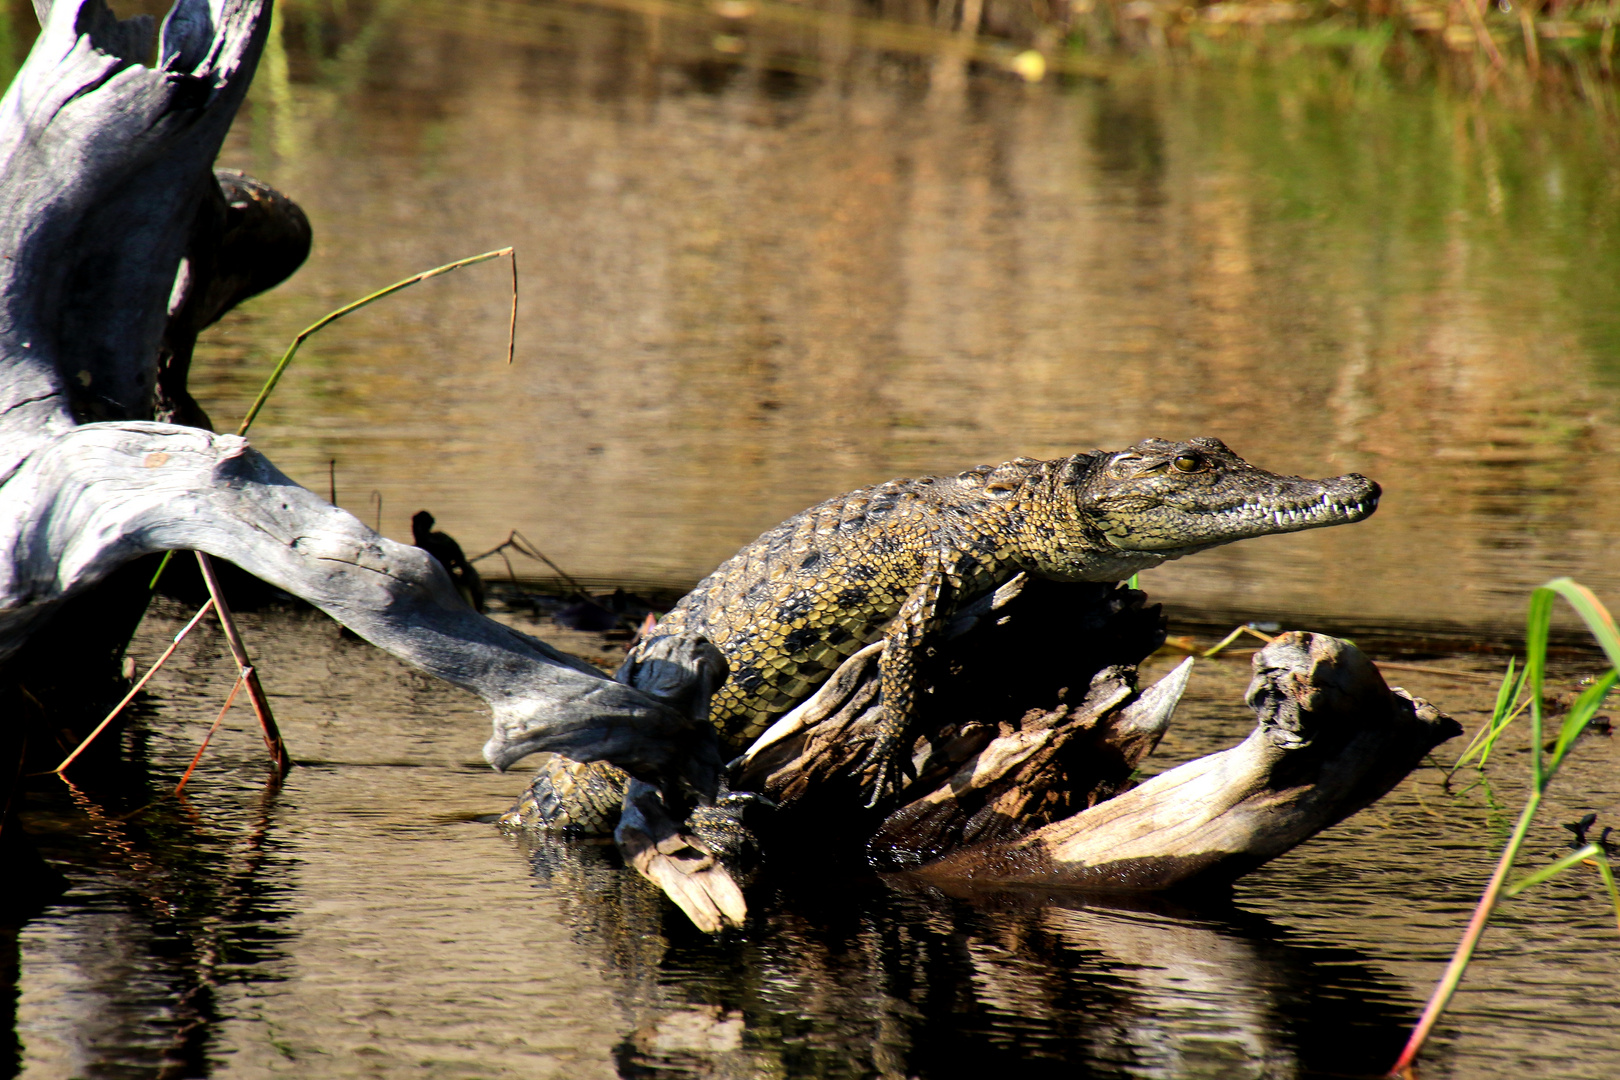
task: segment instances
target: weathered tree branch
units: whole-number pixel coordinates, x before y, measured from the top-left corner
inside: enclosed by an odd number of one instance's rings
[[[49,616],[52,602],[96,582],[115,566],[146,553],[170,549],[201,550],[232,562],[274,585],[303,597],[369,641],[490,702],[497,734],[486,751],[492,763],[504,768],[530,752],[549,750],[588,760],[603,758],[648,777],[684,773],[711,777],[717,760],[707,726],[599,673],[583,663],[470,610],[439,563],[418,548],[392,542],[291,481],[239,438],[171,425],[132,422],[74,427],[34,452],[0,489],[0,595],[0,661],[17,648],[34,624]]]
[[[436,562],[416,548],[393,543],[291,482],[238,438],[147,421],[158,412],[204,423],[183,389],[184,370],[195,334],[232,304],[286,275],[307,249],[307,224],[290,202],[250,180],[212,174],[212,161],[250,81],[269,24],[266,0],[179,0],[163,26],[158,68],[144,66],[153,38],[150,18],[117,21],[101,0],[63,0],[41,11],[45,28],[0,106],[0,500],[0,665],[65,607],[141,554],[191,548],[222,557],[321,608],[370,641],[490,702],[495,731],[485,753],[500,769],[539,749],[614,761],[642,776],[712,788],[716,763],[712,732],[688,715],[467,609]]]

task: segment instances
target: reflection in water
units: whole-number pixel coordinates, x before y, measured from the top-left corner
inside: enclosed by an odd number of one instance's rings
[[[469,269],[349,319],[309,343],[254,434],[257,445],[316,491],[336,458],[338,501],[403,539],[424,505],[474,553],[520,529],[576,576],[684,587],[765,527],[831,493],[885,478],[1162,436],[1216,435],[1266,467],[1312,475],[1365,471],[1389,493],[1377,517],[1355,528],[1252,541],[1150,574],[1147,587],[1185,609],[1484,630],[1518,620],[1524,588],[1565,571],[1620,596],[1620,415],[1620,195],[1611,148],[1574,116],[1522,122],[1332,69],[1290,80],[1192,71],[1025,84],[982,77],[930,92],[930,63],[913,51],[876,49],[859,19],[747,27],[569,5],[399,3],[288,6],[225,161],[281,185],[310,211],[317,250],[294,281],[231,317],[199,346],[194,389],[222,426],[240,414],[289,338],[319,315],[375,287],[463,255],[515,243],[526,274],[517,366],[505,368],[505,270]],[[782,878],[753,897],[756,923],[719,943],[699,938],[604,849],[546,844],[527,859],[474,815],[502,810],[523,784],[474,761],[489,720],[466,696],[403,669],[314,616],[266,615],[247,628],[299,768],[265,798],[259,737],[240,707],[180,803],[119,820],[179,776],[234,676],[221,642],[200,630],[128,736],[129,771],[35,790],[28,824],[75,889],[17,938],[17,1034],[30,1077],[515,1075],[956,1076],[973,1069],[1071,1076],[1287,1076],[1376,1072],[1438,972],[1484,876],[1502,815],[1481,790],[1449,797],[1429,774],[1245,882],[1223,911],[1120,910],[1043,897],[970,899]],[[1432,1052],[1438,1076],[1616,1076],[1619,974],[1596,882],[1573,876],[1504,907]],[[1593,738],[1567,768],[1531,844],[1543,862],[1564,850],[1559,821],[1620,814],[1620,749]],[[1248,728],[1242,663],[1203,665],[1160,758],[1228,746]],[[1473,728],[1489,705],[1480,683],[1425,683],[1407,682]],[[144,627],[135,655],[150,660],[179,616],[163,610]],[[1524,786],[1512,757],[1493,763],[1505,804]]]
[[[111,1065],[119,1075],[192,1076],[207,1073],[207,1049],[222,1016],[217,997],[223,986],[270,980],[289,936],[280,926],[289,915],[287,889],[276,882],[288,865],[266,841],[277,788],[273,780],[255,798],[248,789],[238,792],[239,818],[228,832],[209,825],[186,798],[148,804],[153,792],[147,777],[128,772],[66,786],[67,799],[56,803],[66,813],[35,818],[32,828],[47,858],[88,877],[65,905],[73,913],[71,934],[44,933],[56,963],[41,985],[37,970],[17,1020],[36,1052],[40,1042],[64,1048],[68,1056],[55,1062],[30,1054],[29,1065],[67,1064],[72,1072],[106,1076]],[[136,762],[145,756],[133,746]]]
[[[531,852],[539,876],[574,893],[575,939],[601,957],[619,984],[620,1007],[635,1030],[615,1052],[621,1076],[852,1076],[1077,1075],[1160,1077],[1238,1077],[1375,1074],[1393,1058],[1414,1015],[1399,986],[1353,951],[1292,946],[1270,922],[1228,907],[1201,912],[1160,905],[1117,906],[1047,897],[988,897],[972,903],[921,890],[790,881],[755,889],[756,916],[747,933],[717,944],[668,921],[648,888],[602,863],[600,851],[542,839]]]
[[[280,465],[320,490],[335,457],[340,501],[370,520],[369,492],[382,493],[384,531],[403,537],[410,514],[427,504],[472,551],[488,550],[516,526],[576,577],[685,587],[764,528],[829,494],[887,478],[1160,436],[1216,435],[1266,468],[1315,476],[1362,470],[1386,487],[1381,513],[1361,527],[1250,542],[1153,572],[1147,584],[1177,604],[1256,617],[1329,613],[1343,624],[1517,625],[1524,589],[1563,572],[1615,593],[1620,471],[1592,467],[1620,451],[1620,234],[1612,149],[1577,117],[1540,117],[1534,130],[1478,105],[1414,96],[1331,70],[1292,80],[1188,72],[1149,79],[1122,68],[1108,82],[973,80],[949,108],[931,104],[926,63],[840,43],[829,25],[752,30],[744,54],[716,52],[709,39],[725,29],[576,6],[530,8],[519,22],[437,21],[436,7],[403,4],[354,9],[319,35],[288,17],[286,92],[261,80],[224,156],[298,197],[316,225],[316,254],[291,283],[231,318],[200,347],[195,389],[214,416],[238,416],[287,338],[317,315],[380,284],[476,251],[515,243],[526,274],[517,366],[505,368],[502,271],[477,269],[431,283],[332,328],[307,346],[255,436]],[[778,58],[814,58],[805,75]]]
[[[489,718],[471,697],[411,672],[312,613],[240,616],[298,767],[272,792],[252,710],[238,704],[187,787],[188,803],[165,801],[122,821],[183,773],[235,675],[217,627],[201,626],[167,668],[126,740],[127,771],[78,778],[78,795],[48,777],[31,793],[26,825],[74,884],[66,899],[21,929],[16,1031],[28,1077],[495,1076],[962,1076],[965,1066],[1008,1074],[1172,1077],[1370,1075],[1387,1063],[1446,958],[1499,843],[1500,816],[1483,790],[1450,798],[1432,771],[1237,886],[1235,905],[1131,910],[1042,895],[952,897],[837,872],[800,874],[784,863],[750,892],[751,924],[719,941],[701,936],[605,845],[516,839],[473,819],[507,807],[527,778],[492,774],[475,757]],[[1609,1034],[1620,1020],[1620,970],[1598,880],[1576,875],[1503,907],[1432,1055],[1441,1076],[1614,1076],[1620,1057]],[[1241,702],[1247,663],[1200,663],[1155,769],[1234,743],[1254,722]],[[1590,740],[1567,763],[1527,861],[1553,859],[1569,836],[1557,824],[1594,809],[1607,821],[1620,813],[1620,740]],[[1495,689],[1489,683],[1407,684],[1476,726]],[[189,612],[166,606],[150,617],[137,642],[137,662],[155,657]],[[1497,794],[1523,790],[1521,767],[1511,756],[1498,766]]]

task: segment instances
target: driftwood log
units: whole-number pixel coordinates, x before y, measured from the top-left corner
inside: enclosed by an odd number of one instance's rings
[[[1294,847],[1386,794],[1439,743],[1462,733],[1460,727],[1432,705],[1386,685],[1376,668],[1350,643],[1322,635],[1294,632],[1282,635],[1254,655],[1255,674],[1246,698],[1258,717],[1257,727],[1241,745],[1174,768],[1087,810],[1014,839],[986,843],[951,854],[917,871],[924,879],[958,879],[1004,885],[1064,886],[1103,891],[1146,891],[1230,881]]]
[[[895,808],[872,815],[860,807],[854,776],[876,730],[878,645],[853,656],[817,694],[766,732],[736,764],[733,787],[760,791],[778,801],[777,841],[846,849],[859,837],[872,865],[933,881],[1137,891],[1224,884],[1329,827],[1386,793],[1440,743],[1461,729],[1431,705],[1387,686],[1374,665],[1347,641],[1306,633],[1285,633],[1256,654],[1247,700],[1258,716],[1255,731],[1238,747],[1190,762],[1134,787],[1133,773],[1166,731],[1187,682],[1190,658],[1148,689],[1137,688],[1137,665],[1165,639],[1158,609],[1143,607],[1144,595],[1127,588],[1019,581],[967,612],[933,661],[933,707],[926,707],[913,761],[918,777]]]
[[[268,0],[179,0],[161,27],[153,68],[154,22],[148,15],[119,21],[100,0],[36,0],[42,34],[0,104],[0,717],[4,805],[16,808],[9,787],[26,767],[49,766],[58,741],[120,694],[121,652],[147,604],[150,553],[189,549],[220,557],[320,608],[370,642],[485,699],[494,716],[486,757],[499,769],[542,749],[615,762],[641,777],[677,789],[712,792],[719,762],[712,733],[700,719],[468,609],[443,568],[422,550],[382,538],[354,517],[294,484],[240,437],[214,434],[184,387],[195,334],[233,304],[281,279],[301,262],[309,244],[308,225],[291,202],[246,177],[213,173],[214,159],[250,81],[269,26]],[[17,830],[0,823],[0,860],[31,858],[15,845]]]

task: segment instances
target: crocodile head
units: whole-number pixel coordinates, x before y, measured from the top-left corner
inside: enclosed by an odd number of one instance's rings
[[[1093,551],[1061,575],[1113,581],[1186,554],[1247,538],[1357,522],[1371,515],[1377,507],[1381,488],[1358,473],[1318,480],[1269,473],[1244,461],[1215,438],[1199,438],[1183,442],[1148,439],[1122,452],[1078,455],[1066,482],[1076,499],[1073,505]]]

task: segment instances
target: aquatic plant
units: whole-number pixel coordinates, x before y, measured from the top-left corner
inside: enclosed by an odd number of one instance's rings
[[[304,341],[329,324],[396,292],[455,270],[504,256],[511,258],[512,280],[512,296],[507,363],[512,364],[515,354],[515,332],[519,299],[517,263],[514,249],[509,246],[439,266],[404,279],[332,311],[298,333],[272,371],[238,428],[237,435],[245,435]]]
[[[209,557],[200,550],[195,555],[211,598],[177,637],[171,646],[104,719],[54,771],[60,775],[75,761],[118,715],[170,656],[189,632],[210,608],[216,611],[240,672],[220,713],[174,792],[180,793],[240,688],[246,687],[265,736],[266,744],[281,776],[291,768],[291,759],[220,587]],[[244,437],[304,342],[324,327],[379,300],[417,284],[458,269],[502,257],[511,259],[512,295],[507,362],[511,364],[515,355],[515,333],[519,299],[519,282],[515,249],[509,246],[459,260],[424,271],[376,291],[326,314],[295,336],[269,376],[239,426],[237,434]],[[155,590],[174,553],[165,551],[147,587]]]
[[[1583,862],[1595,865],[1610,894],[1620,925],[1620,898],[1605,842],[1587,842],[1586,833],[1593,819],[1584,819],[1575,829],[1577,850],[1509,886],[1506,881],[1548,788],[1578,738],[1596,716],[1607,695],[1620,681],[1620,633],[1611,614],[1591,591],[1568,578],[1558,578],[1533,591],[1529,605],[1524,666],[1516,676],[1512,662],[1500,686],[1492,716],[1458,763],[1459,767],[1478,754],[1481,768],[1498,740],[1518,716],[1529,713],[1531,782],[1527,800],[1462,938],[1399,1059],[1391,1070],[1391,1076],[1407,1076],[1433,1027],[1459,985],[1494,907],[1503,895],[1514,896]],[[1554,605],[1559,596],[1568,602],[1586,625],[1613,666],[1607,673],[1589,683],[1574,701],[1550,744],[1544,744],[1544,686],[1547,650]]]

